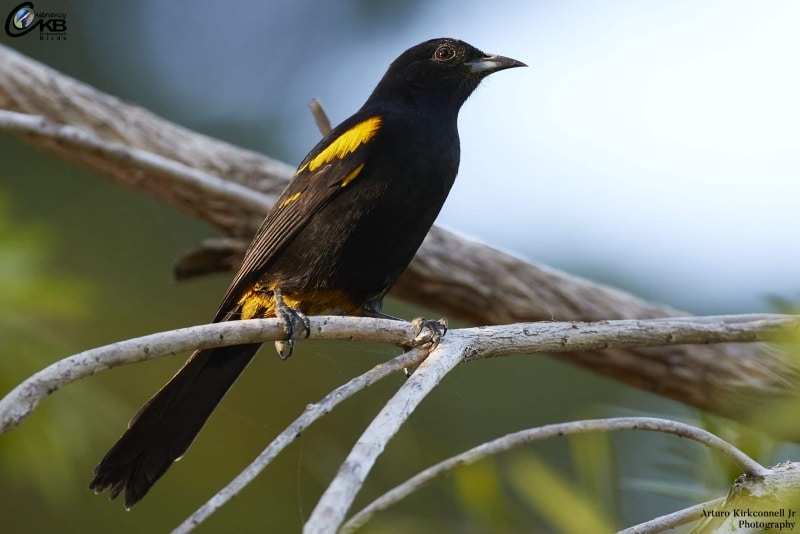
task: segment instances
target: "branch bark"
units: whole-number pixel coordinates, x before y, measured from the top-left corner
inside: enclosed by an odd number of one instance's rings
[[[545,352],[558,353],[606,348],[652,347],[670,344],[767,341],[800,334],[800,316],[769,314],[690,317],[669,319],[604,321],[593,323],[558,323],[542,322],[459,329],[448,331],[444,344],[452,342],[465,346],[457,354],[458,362],[508,355]],[[283,339],[285,334],[282,324],[276,318],[223,322],[184,328],[140,337],[85,351],[59,361],[30,377],[0,400],[0,434],[12,429],[28,416],[42,399],[68,384],[106,369],[190,350]],[[427,328],[418,333],[418,327],[409,322],[359,317],[322,316],[311,318],[310,339],[359,340],[393,344],[399,346],[417,346],[430,341]]]
[[[272,341],[285,339],[284,325],[277,319],[271,318],[206,324],[158,333],[122,341],[82,352],[58,361],[25,380],[0,400],[0,434],[13,429],[29,415],[43,398],[76,381],[104,370],[187,351],[248,343]],[[421,346],[431,341],[431,333],[427,330],[420,331],[411,323],[383,319],[331,316],[312,317],[309,339],[358,340],[393,344],[399,346]]]
[[[194,274],[211,270],[236,268],[237,258],[276,195],[281,191],[294,170],[288,165],[183,128],[142,109],[105,94],[30,59],[6,47],[0,46],[0,108],[48,119],[39,127],[24,132],[2,126],[30,143],[114,181],[208,221],[233,239],[194,251],[181,273]],[[539,321],[544,320],[579,321],[680,316],[686,313],[642,300],[633,295],[523,260],[435,227],[391,295],[479,324]],[[751,420],[750,414],[771,401],[795,397],[799,368],[784,353],[762,346],[713,345],[648,348],[613,348],[569,353],[568,360],[621,381],[692,406],[739,420]],[[212,186],[186,172],[181,179],[140,162],[136,151],[154,154],[205,174],[210,174],[263,195],[250,203],[230,197],[230,188]],[[75,142],[82,137],[116,143],[115,150],[105,151]],[[61,135],[53,122],[80,130],[82,135]]]

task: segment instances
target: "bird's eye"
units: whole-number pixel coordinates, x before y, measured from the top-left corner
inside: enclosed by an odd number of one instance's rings
[[[433,57],[436,61],[447,62],[455,58],[456,54],[456,49],[450,43],[446,43],[441,45],[434,51]]]

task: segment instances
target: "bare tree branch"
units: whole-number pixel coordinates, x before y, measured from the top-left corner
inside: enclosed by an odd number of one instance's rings
[[[717,316],[646,320],[622,320],[591,323],[527,323],[449,330],[442,344],[457,343],[456,347],[465,346],[457,355],[465,361],[505,355],[546,352],[565,352],[600,349],[657,346],[672,344],[763,341],[784,338],[800,331],[800,316],[769,314]],[[207,324],[158,333],[123,341],[82,352],[59,361],[33,375],[0,400],[0,434],[15,427],[36,407],[42,398],[77,380],[106,369],[185,351],[246,343],[283,339],[285,334],[279,320],[272,318]],[[413,324],[408,322],[358,317],[320,316],[311,318],[310,339],[332,339],[361,340],[415,347],[426,340]]]
[[[705,430],[689,425],[664,419],[644,417],[627,417],[578,421],[543,426],[519,431],[482,444],[432,466],[412,477],[376,499],[350,518],[337,532],[344,534],[356,531],[379,512],[385,510],[437,478],[448,476],[458,469],[497,454],[531,442],[569,435],[596,432],[608,432],[620,430],[642,430],[669,433],[694,440],[705,445],[729,459],[746,474],[757,476],[768,476],[770,471],[730,444]],[[696,516],[691,520],[697,520]]]
[[[48,118],[41,128],[15,133],[23,139],[117,182],[204,219],[235,239],[204,246],[178,265],[178,272],[185,277],[215,270],[236,268],[240,253],[265,213],[260,200],[277,196],[293,173],[290,166],[190,131],[65,76],[6,47],[0,46],[0,108]],[[557,320],[591,320],[680,316],[682,312],[644,301],[626,293],[520,259],[434,227],[392,295],[480,324]],[[634,348],[572,352],[567,360],[642,389],[737,420],[748,420],[753,411],[772,401],[796,397],[798,367],[785,354],[761,345],[672,346],[646,349]],[[87,136],[159,156],[253,190],[249,203],[232,198],[230,188],[211,186],[210,180],[194,179],[191,172],[178,181],[173,175],[184,172],[177,166],[168,173],[146,163],[154,158],[132,156],[79,145],[75,140]],[[60,135],[67,131],[52,124],[69,125],[84,132],[78,136]]]
[[[305,529],[310,532],[324,532],[328,525],[340,525],[378,455],[419,403],[459,362],[511,354],[589,350],[670,344],[771,340],[800,332],[800,317],[775,315],[716,316],[715,317],[605,321],[594,323],[553,323],[543,322],[450,330],[437,347],[402,386],[362,435],[309,519]],[[86,351],[60,361],[33,375],[0,400],[0,433],[14,428],[32,411],[41,399],[70,383],[105,369],[192,349],[281,339],[286,335],[277,319],[251,319],[198,326],[149,335]],[[197,525],[235,495],[265,467],[300,431],[348,397],[394,370],[415,364],[426,352],[412,351],[357,378],[333,392],[293,423],[236,479],[196,512],[179,528],[182,533]],[[366,318],[327,316],[311,318],[311,339],[358,339],[408,346],[430,343],[430,333],[406,322]],[[714,446],[751,474],[763,474],[759,466],[714,439],[694,434],[692,438]],[[686,431],[676,422],[670,431],[683,436]],[[647,422],[640,422],[642,428],[650,428]]]
[[[316,99],[312,99],[309,105],[310,110],[314,118],[316,124],[322,136],[326,136],[330,132],[332,128],[330,120],[323,108],[320,102]]]
[[[31,413],[42,399],[69,384],[103,370],[186,351],[247,343],[285,339],[285,334],[282,324],[277,318],[216,323],[179,329],[140,337],[85,351],[63,359],[38,372],[24,381],[0,400],[0,434],[14,428]],[[322,316],[312,318],[310,339],[318,338],[348,340],[364,340],[409,346],[419,342],[416,328],[409,323],[382,319]]]
[[[377,458],[402,424],[433,388],[460,362],[504,354],[536,352],[555,352],[639,345],[644,337],[654,344],[690,342],[698,332],[692,332],[691,321],[687,320],[613,321],[585,324],[551,323],[519,324],[454,330],[450,332],[385,406],[363,433],[341,466],[336,476],[326,489],[304,527],[304,532],[313,533],[335,532],[343,522],[346,513]],[[733,320],[734,328],[729,328],[725,320],[716,319],[702,319],[695,326],[707,333],[715,324],[723,326],[724,335],[744,335],[752,341],[753,332],[746,332],[745,322]],[[800,327],[800,317],[793,321],[793,329]],[[642,335],[645,330],[650,330],[650,334]],[[606,326],[614,330],[604,331]]]
[[[0,44],[0,108],[17,112],[46,117],[54,122],[73,126],[104,140],[155,154],[276,198],[294,172],[293,168],[285,164],[192,131],[160,118],[148,111],[101,92]],[[253,235],[266,210],[242,211],[243,206],[217,197],[207,191],[178,184],[170,178],[135,167],[129,169],[124,160],[108,161],[104,155],[77,149],[66,139],[53,139],[51,135],[21,134],[21,138],[66,160],[87,168],[120,184],[177,207],[215,225],[229,235],[237,237]]]
[[[19,135],[35,135],[41,139],[64,144],[81,153],[90,153],[94,156],[103,158],[106,162],[130,168],[136,172],[145,172],[153,176],[157,175],[179,187],[185,187],[200,194],[211,196],[228,203],[239,205],[252,212],[262,212],[268,209],[274,201],[272,197],[259,193],[239,184],[218,177],[157,154],[100,138],[85,130],[53,122],[44,117],[28,115],[0,109],[0,129]]]

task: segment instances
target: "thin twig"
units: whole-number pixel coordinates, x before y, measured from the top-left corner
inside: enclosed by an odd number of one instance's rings
[[[329,134],[332,128],[330,120],[320,102],[316,99],[312,99],[309,105],[310,110],[314,119],[318,129],[323,137]]]
[[[314,422],[331,411],[340,403],[381,379],[389,375],[417,364],[427,353],[418,349],[414,349],[375,367],[334,390],[317,403],[308,405],[305,411],[271,442],[267,448],[241,473],[224,488],[198,509],[173,531],[173,534],[183,534],[191,531],[236,495],[270,464],[272,460]]]
[[[720,438],[702,429],[693,426],[664,419],[641,417],[631,417],[580,421],[542,426],[513,433],[480,445],[428,468],[379,497],[355,515],[343,525],[339,532],[346,533],[352,532],[361,527],[378,512],[384,510],[436,478],[449,475],[456,469],[524,444],[554,437],[593,432],[606,432],[620,430],[643,430],[670,433],[697,441],[722,454],[746,473],[761,476],[768,474],[770,470],[764,467],[741,451]]]
[[[715,509],[726,501],[726,497],[721,497],[716,499],[699,504],[668,514],[653,519],[627,528],[618,532],[618,534],[655,534],[684,525],[694,522],[702,518],[702,512]]]

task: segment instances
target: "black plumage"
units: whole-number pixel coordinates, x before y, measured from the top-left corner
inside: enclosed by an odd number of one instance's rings
[[[457,120],[459,109],[485,76],[500,70],[525,65],[516,60],[486,54],[464,42],[453,39],[433,39],[406,50],[391,65],[363,107],[325,136],[299,165],[297,173],[260,226],[216,314],[214,321],[279,316],[288,317],[290,323],[304,315],[332,311],[355,315],[381,316],[381,300],[406,268],[436,218],[454,182],[458,169],[460,153]],[[98,492],[109,489],[112,500],[124,489],[126,508],[140,500],[176,459],[184,454],[214,409],[259,348],[259,343],[196,351],[176,374],[132,419],[128,428],[95,469],[90,488]]]

